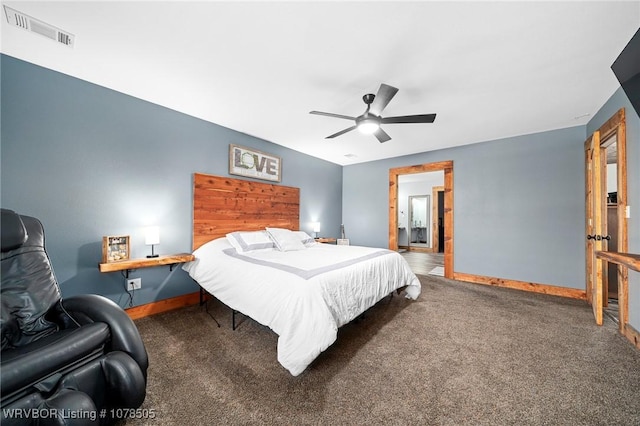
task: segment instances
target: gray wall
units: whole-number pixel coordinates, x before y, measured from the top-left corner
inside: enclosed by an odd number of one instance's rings
[[[132,257],[144,257],[151,249],[144,245],[142,227],[151,224],[159,225],[161,242],[156,248],[161,255],[191,250],[192,174],[198,172],[228,176],[228,149],[230,142],[281,156],[283,167],[281,184],[301,188],[301,229],[311,232],[311,221],[322,221],[323,235],[338,237],[341,222],[342,178],[340,166],[98,86],[3,55],[1,59],[1,193],[2,207],[39,218],[45,225],[48,250],[64,295],[93,292],[105,295],[123,306],[129,304],[120,273],[101,274],[98,270],[102,235],[130,235],[132,240]],[[199,289],[179,267],[170,273],[168,267],[136,270],[131,276],[142,277],[142,289],[135,292],[133,304],[137,305],[196,291]]]
[[[343,216],[347,235],[353,244],[382,247],[388,247],[388,175],[391,168],[448,160],[454,161],[454,271],[458,272],[574,288],[584,289],[584,185],[583,144],[585,137],[585,127],[581,126],[559,130],[487,142],[344,167],[343,172]]]
[[[628,204],[631,208],[631,216],[628,221],[629,252],[639,254],[640,250],[640,118],[624,92],[620,87],[590,121],[587,126],[588,136],[595,131],[621,108],[625,108],[627,155]],[[629,275],[629,324],[640,331],[640,273],[630,270]]]

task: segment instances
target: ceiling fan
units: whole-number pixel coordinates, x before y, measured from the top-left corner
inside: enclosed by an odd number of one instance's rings
[[[326,137],[327,139],[336,137],[358,128],[361,132],[369,134],[374,134],[381,144],[392,139],[379,125],[384,124],[411,123],[433,123],[437,114],[427,114],[387,117],[383,117],[380,115],[398,91],[398,89],[383,83],[380,86],[376,95],[372,94],[365,94],[362,99],[367,106],[366,110],[362,115],[355,117],[332,113],[317,111],[310,111],[310,114],[320,115],[350,120],[352,120],[356,123],[352,126]]]

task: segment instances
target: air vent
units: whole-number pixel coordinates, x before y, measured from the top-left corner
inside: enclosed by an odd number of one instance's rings
[[[4,7],[6,16],[8,23],[31,32],[41,35],[66,46],[73,47],[75,38],[74,35],[22,13],[5,5]]]

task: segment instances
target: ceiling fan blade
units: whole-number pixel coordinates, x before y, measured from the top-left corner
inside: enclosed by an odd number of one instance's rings
[[[380,143],[383,143],[388,141],[392,139],[391,138],[385,131],[380,128],[378,128],[374,133],[374,134]]]
[[[340,131],[336,133],[326,137],[325,139],[334,138],[341,135],[353,130],[356,129],[357,126],[354,125],[346,129]]]
[[[383,83],[380,87],[369,110],[369,112],[375,115],[380,115],[384,109],[395,95],[398,91],[398,89],[394,87],[387,85]]]
[[[317,111],[310,111],[310,114],[312,114],[324,116],[346,119],[351,120],[355,120],[355,117],[348,116],[339,114],[325,112]]]
[[[381,123],[387,124],[402,123],[433,123],[436,117],[436,114],[423,114],[419,115],[415,115],[401,116],[381,118]]]

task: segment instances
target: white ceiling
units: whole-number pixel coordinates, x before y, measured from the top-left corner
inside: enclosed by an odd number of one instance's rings
[[[3,53],[315,156],[343,165],[585,124],[619,86],[610,66],[640,25],[640,2],[582,1],[558,2],[303,2],[218,2],[214,1],[182,2],[37,2],[3,1],[12,8],[76,35],[73,49],[8,24],[2,11],[1,48]],[[393,139],[381,145],[374,137],[354,131],[331,140],[324,137],[351,125],[349,121],[308,114],[311,109],[355,116],[364,112],[363,94],[374,93],[382,82],[400,89],[382,116],[437,113],[434,124],[390,124],[382,127]]]

